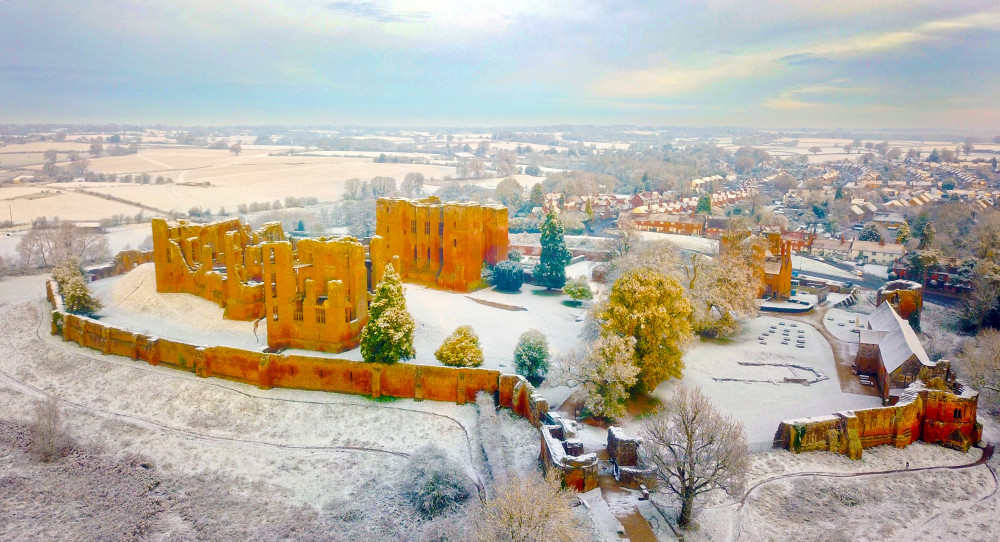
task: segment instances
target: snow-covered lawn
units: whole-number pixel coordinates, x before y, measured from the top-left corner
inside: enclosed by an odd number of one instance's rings
[[[479,336],[484,355],[484,368],[513,372],[513,351],[520,334],[532,328],[540,329],[548,337],[551,354],[556,355],[580,346],[579,335],[583,325],[584,308],[567,306],[568,296],[526,284],[518,293],[504,293],[488,288],[465,295],[414,284],[405,284],[407,306],[417,323],[414,340],[417,356],[411,363],[441,365],[433,355],[446,337],[461,325],[471,325]],[[163,294],[155,292],[155,276],[152,264],[144,264],[127,274],[93,282],[93,290],[106,305],[98,314],[102,322],[153,336],[203,345],[224,345],[258,351],[266,346],[266,324],[261,323],[255,337],[253,322],[223,320],[223,309],[211,302],[189,294]],[[359,348],[337,354],[309,353],[313,355],[362,360]],[[593,263],[583,262],[569,267],[568,275],[585,275]],[[510,310],[480,303],[473,299],[526,309]]]
[[[870,275],[878,277],[883,279],[887,279],[889,270],[888,266],[876,264],[864,264],[864,273]]]
[[[664,382],[654,391],[654,395],[662,399],[668,397],[678,385],[699,386],[721,411],[742,421],[749,441],[753,443],[771,442],[780,420],[831,414],[840,410],[879,406],[877,398],[841,392],[831,347],[818,331],[806,323],[767,316],[761,316],[746,323],[742,334],[728,342],[697,341],[684,356],[686,366],[683,379]],[[826,379],[807,385],[783,382],[784,378],[816,380],[817,375],[825,375]],[[788,367],[741,365],[740,363],[776,363],[807,367],[813,370]],[[718,380],[732,379],[773,381],[778,383]],[[796,346],[800,335],[804,341],[803,349]],[[787,329],[788,344],[782,344]]]

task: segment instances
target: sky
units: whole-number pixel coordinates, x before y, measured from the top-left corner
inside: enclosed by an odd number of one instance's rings
[[[62,0],[0,0],[0,123],[99,122],[229,125],[237,124],[435,126],[495,126],[573,124],[668,126],[742,126],[764,129],[925,129],[1000,133],[1000,0],[747,0],[659,1],[429,0],[239,0],[100,0],[94,3]]]

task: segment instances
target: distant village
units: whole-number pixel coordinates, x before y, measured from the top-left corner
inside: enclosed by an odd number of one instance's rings
[[[851,161],[794,167],[775,165],[764,176],[740,179],[734,171],[693,179],[685,190],[626,194],[599,193],[576,195],[545,193],[543,206],[532,211],[538,216],[549,211],[586,214],[594,221],[608,220],[620,225],[631,223],[640,231],[666,233],[717,239],[734,229],[749,229],[756,233],[778,233],[793,251],[856,268],[860,277],[863,265],[884,266],[878,278],[901,279],[913,277],[905,256],[917,246],[917,240],[901,237],[900,228],[915,217],[943,203],[960,203],[970,206],[974,212],[995,207],[1000,197],[1000,169],[992,162],[951,165],[910,158],[895,160],[868,155],[871,165],[860,165]],[[953,280],[962,262],[952,259],[942,261],[940,268],[925,277],[925,287],[960,294],[969,291],[968,281]],[[765,210],[770,219],[755,223],[748,220],[747,213]],[[832,207],[844,210],[838,217]],[[866,228],[878,236],[865,234]]]

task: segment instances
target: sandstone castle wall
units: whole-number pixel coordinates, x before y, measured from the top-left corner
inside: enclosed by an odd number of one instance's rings
[[[901,448],[919,440],[966,451],[980,440],[983,426],[977,421],[978,394],[959,385],[952,389],[936,389],[927,387],[923,382],[934,378],[934,371],[922,372],[922,378],[909,387],[895,406],[839,412],[832,415],[803,419],[781,421],[775,436],[775,445],[796,452],[829,451],[860,459],[863,449],[883,445],[891,445]],[[945,360],[937,366],[948,365]],[[947,374],[946,366],[942,371]]]
[[[474,402],[477,393],[484,392],[495,395],[498,405],[510,409],[538,427],[543,414],[548,411],[548,404],[522,376],[504,374],[489,369],[427,366],[406,363],[382,364],[298,355],[258,352],[223,346],[201,346],[136,333],[106,325],[98,321],[66,312],[54,281],[48,281],[46,294],[53,308],[51,319],[52,334],[105,354],[117,355],[194,373],[202,377],[217,377],[257,386],[263,389],[278,387],[364,395],[376,398],[383,396],[461,403]]]

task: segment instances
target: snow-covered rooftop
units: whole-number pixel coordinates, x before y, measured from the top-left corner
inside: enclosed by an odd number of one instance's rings
[[[901,366],[906,360],[915,355],[924,366],[933,366],[914,331],[908,323],[901,319],[889,303],[885,302],[879,305],[868,318],[869,328],[874,331],[882,331],[886,332],[878,341],[879,349],[886,371],[890,374]]]

